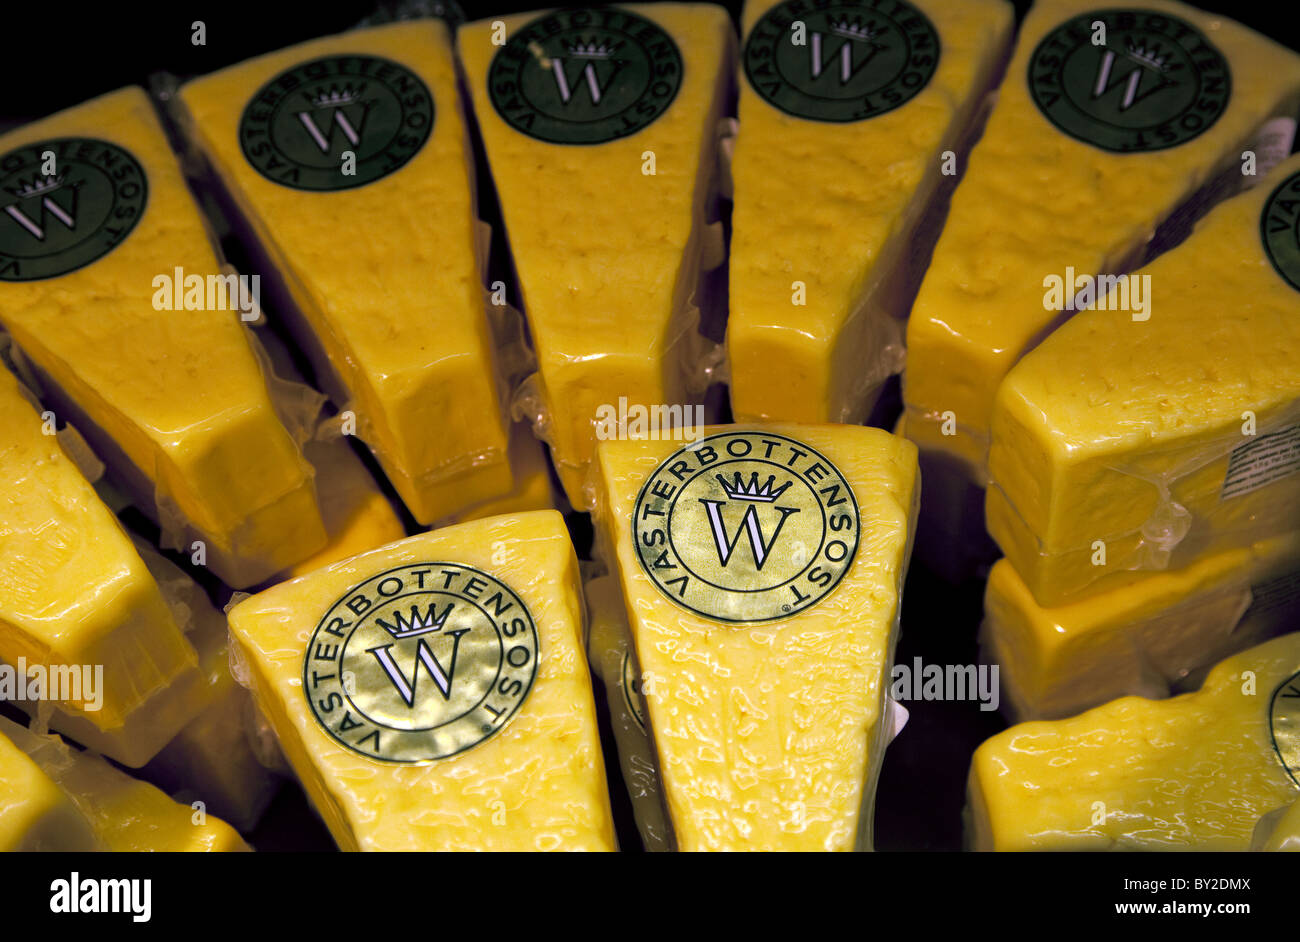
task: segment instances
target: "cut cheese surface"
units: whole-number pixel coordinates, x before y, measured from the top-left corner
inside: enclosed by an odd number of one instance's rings
[[[588,656],[594,672],[604,684],[624,784],[630,797],[639,834],[646,851],[670,851],[673,845],[665,814],[653,743],[649,733],[640,670],[633,645],[617,576],[603,576],[587,581],[584,586],[588,615]]]
[[[994,417],[987,513],[989,530],[1039,602],[1047,605],[1102,588],[1121,571],[1177,568],[1202,555],[1300,528],[1300,326],[1300,254],[1295,225],[1300,187],[1300,158],[1291,158],[1255,188],[1216,207],[1184,242],[1137,273],[1151,284],[1155,302],[1149,321],[1134,321],[1128,312],[1093,308],[1079,313],[1015,366],[999,391]]]
[[[466,523],[421,534],[342,561],[244,600],[229,612],[230,627],[259,707],[270,722],[293,769],[341,848],[369,850],[616,850],[590,683],[582,645],[582,608],[576,559],[559,513],[544,511]]]
[[[731,166],[735,195],[730,262],[730,309],[727,330],[732,409],[739,421],[864,422],[883,382],[901,363],[902,321],[915,288],[912,256],[922,252],[934,235],[918,228],[943,180],[942,153],[959,148],[1002,64],[1013,26],[1013,8],[1002,0],[955,3],[921,0],[865,8],[857,3],[834,3],[813,12],[797,0],[758,0],[745,5],[740,73],[739,130]],[[802,46],[792,42],[795,21],[809,33]],[[780,364],[781,382],[773,382],[773,364]]]
[[[711,427],[692,445],[663,441],[603,442],[599,449],[600,491],[597,513],[604,549],[618,573],[638,659],[668,815],[679,850],[841,850],[870,847],[875,783],[885,743],[886,691],[919,491],[915,446],[882,430],[859,427],[773,424]]]
[[[1198,670],[1284,630],[1300,630],[1300,535],[1293,534],[1209,555],[1184,569],[1134,575],[1127,584],[1081,600],[1049,608],[1039,606],[1010,563],[1003,559],[994,566],[986,589],[983,634],[992,662],[1000,665],[1004,697],[1020,719],[1049,719],[1073,715],[1124,695],[1163,697],[1192,680]]]
[[[145,92],[127,87],[0,137],[0,154],[15,171],[7,172],[3,187],[30,187],[6,208],[0,240],[0,321],[34,365],[59,416],[75,421],[100,456],[131,486],[137,505],[156,514],[180,546],[203,540],[209,567],[224,581],[236,587],[250,585],[315,550],[324,540],[308,467],[274,412],[262,374],[236,310],[227,308],[226,283],[207,282],[221,271],[202,221]],[[43,175],[42,153],[54,153],[54,176]],[[177,297],[189,309],[171,310]]]
[[[92,851],[104,849],[94,832],[66,794],[28,755],[6,736],[0,733],[0,851]]]
[[[137,780],[95,756],[72,749],[57,736],[41,736],[0,717],[0,734],[24,751],[69,798],[106,850],[118,852],[154,851],[175,852],[211,851],[216,852],[245,851],[251,850],[234,829],[221,820],[176,802],[154,786]]]
[[[969,781],[972,844],[978,850],[1248,850],[1258,818],[1300,798],[1300,685],[1300,633],[1292,633],[1247,650],[1215,666],[1199,691],[1159,702],[1127,696],[1067,720],[1031,722],[1015,726],[987,740],[975,753]]]
[[[477,252],[472,158],[459,100],[451,39],[441,22],[420,20],[355,31],[291,47],[191,81],[179,93],[192,129],[214,169],[290,290],[297,311],[290,322],[340,408],[355,411],[359,436],[370,446],[412,514],[425,525],[444,519],[470,504],[509,492],[513,483],[507,457],[508,423],[503,414]]]
[[[621,396],[641,406],[694,403],[687,378],[699,320],[689,303],[701,268],[707,210],[716,171],[715,134],[730,76],[735,35],[725,10],[710,4],[628,5],[503,17],[506,45],[494,43],[494,19],[462,25],[457,42],[500,201],[539,365],[538,389],[545,420],[543,428],[569,499],[580,510],[591,506],[586,486],[599,407],[617,408]]]
[[[904,392],[909,434],[920,446],[956,456],[982,484],[996,387],[1012,366],[1066,315],[1049,302],[1044,279],[1127,271],[1137,264],[1154,230],[1220,170],[1237,168],[1261,125],[1276,114],[1292,114],[1300,85],[1300,56],[1224,17],[1168,0],[1146,0],[1130,8],[1088,0],[1039,0],[1023,20],[1016,50],[981,141],[975,146],[908,322]],[[1156,283],[1155,318],[1178,310]],[[1094,45],[1094,21],[1105,27],[1105,45]]]
[[[197,679],[196,654],[181,632],[156,583],[121,526],[58,443],[51,426],[24,395],[14,375],[0,367],[0,585],[0,659],[15,667],[43,666],[51,671],[42,699],[52,695],[56,671],[62,677],[58,699],[89,726],[114,730],[155,693],[184,678]],[[174,733],[184,719],[169,719]],[[18,698],[18,692],[10,689],[4,699]]]

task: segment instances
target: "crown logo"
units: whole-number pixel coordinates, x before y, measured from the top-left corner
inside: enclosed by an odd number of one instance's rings
[[[317,108],[335,107],[343,105],[359,100],[365,88],[364,84],[357,86],[348,83],[341,86],[333,85],[326,89],[322,88],[313,96],[309,98],[311,105]]]
[[[585,43],[581,38],[571,41],[566,41],[564,45],[572,57],[592,59],[607,59],[614,55],[615,48],[608,43],[594,40]]]
[[[1161,53],[1159,44],[1153,44],[1150,48],[1140,40],[1135,40],[1130,37],[1127,41],[1127,56],[1142,65],[1156,71],[1163,72],[1167,70],[1167,56]]]
[[[785,490],[793,483],[789,481],[774,490],[775,476],[770,474],[767,481],[759,487],[758,472],[752,472],[748,484],[743,481],[740,472],[734,472],[734,483],[729,484],[721,474],[714,475],[729,499],[769,503],[778,499]]]
[[[830,31],[835,34],[854,41],[863,42],[868,42],[875,38],[879,33],[868,24],[864,23],[860,17],[856,17],[851,20],[846,17],[839,20],[833,20],[830,24]]]
[[[57,189],[64,184],[64,175],[44,177],[33,177],[30,182],[23,182],[16,188],[9,188],[10,192],[20,200],[45,194]]]
[[[431,604],[422,617],[417,606],[413,604],[410,609],[410,621],[405,618],[400,610],[395,611],[395,625],[391,625],[382,618],[377,618],[377,623],[392,635],[395,639],[400,640],[441,630],[454,608],[454,603],[449,603],[440,616],[436,612],[436,605]]]

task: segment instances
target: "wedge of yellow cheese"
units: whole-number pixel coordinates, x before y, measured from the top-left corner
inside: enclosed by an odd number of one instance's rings
[[[1041,605],[1053,605],[1080,593],[1099,591],[1120,571],[1179,568],[1205,553],[1300,529],[1300,334],[1300,253],[1294,231],[1300,197],[1300,157],[1281,164],[1259,187],[1217,206],[1182,245],[1156,259],[1137,274],[1151,284],[1155,303],[1148,321],[1135,321],[1128,312],[1095,308],[1079,313],[1012,369],[997,396],[989,463],[992,480],[986,506],[989,530]]]
[[[583,583],[588,615],[588,657],[595,675],[603,681],[623,779],[631,801],[638,831],[646,851],[669,851],[674,847],[665,816],[653,744],[648,731],[645,703],[641,690],[641,675],[623,607],[623,596],[616,576],[601,576]]]
[[[60,446],[50,422],[32,405],[11,373],[0,368],[0,617],[0,658],[12,669],[41,667],[47,681],[38,700],[56,697],[67,710],[82,715],[86,724],[103,729],[115,729],[152,696],[173,683],[198,679],[195,652],[180,630],[155,581],[119,523]],[[177,732],[186,716],[160,717],[164,737]],[[16,700],[25,689],[6,691],[3,698]]]
[[[229,613],[230,628],[259,706],[274,730],[285,755],[340,847],[355,850],[612,850],[616,848],[590,683],[581,638],[582,610],[576,558],[559,513],[544,511],[466,523],[411,537],[274,587],[237,604]]]
[[[0,238],[0,321],[35,367],[52,404],[84,433],[99,456],[127,482],[139,507],[158,516],[168,534],[188,550],[195,539],[204,542],[207,565],[225,582],[237,588],[254,583],[317,549],[325,541],[308,466],[276,416],[240,317],[224,295],[226,284],[206,283],[221,272],[203,223],[146,94],[127,87],[0,137],[0,150],[14,182],[32,195],[6,198]],[[81,240],[52,256],[41,256],[45,245],[65,245],[68,232],[83,233]],[[180,289],[191,278],[206,285],[187,296]],[[197,309],[172,310],[176,297]],[[97,258],[82,246],[108,247]]]
[[[1049,307],[1045,278],[1125,272],[1138,264],[1152,232],[1218,171],[1230,167],[1240,183],[1239,167],[1259,128],[1275,114],[1293,115],[1300,88],[1300,56],[1224,17],[1168,0],[1146,0],[1132,8],[1082,0],[1039,0],[1022,22],[1017,48],[984,133],[973,152],[909,319],[904,392],[909,436],[921,446],[954,456],[974,482],[983,484],[994,394],[1011,367],[1069,313]],[[1178,308],[1157,281],[1154,316],[1172,315]],[[1128,353],[1124,341],[1116,341],[1116,352]]]
[[[591,507],[587,476],[596,441],[597,409],[616,406],[621,397],[641,406],[694,403],[687,376],[696,344],[698,318],[690,304],[702,263],[706,214],[717,168],[715,129],[722,112],[732,61],[735,34],[725,10],[712,4],[625,4],[588,10],[531,13],[469,23],[457,30],[458,46],[501,205],[539,365],[538,389],[545,414],[544,431],[569,499],[579,510]]]
[[[0,851],[94,851],[104,849],[96,835],[64,791],[21,749],[4,735],[0,735]]]
[[[370,446],[416,520],[431,525],[476,502],[508,492],[513,484],[507,455],[508,423],[504,415],[476,247],[473,169],[449,32],[440,21],[420,20],[360,30],[291,47],[189,82],[179,92],[192,129],[217,174],[289,289],[297,312],[285,312],[339,408],[355,411],[359,436]]]
[[[1199,691],[1163,701],[1124,697],[1070,719],[1019,724],[987,740],[974,754],[969,783],[971,843],[978,850],[1248,850],[1258,818],[1300,798],[1300,633],[1292,633],[1242,652],[1214,667]]]
[[[199,810],[177,803],[153,786],[132,778],[94,755],[74,750],[56,736],[41,736],[0,717],[0,734],[26,753],[67,796],[106,850],[118,852],[155,851],[178,852],[209,851],[218,852],[247,851],[251,849],[230,825]]]
[[[701,439],[688,445],[666,441],[602,442],[598,453],[601,485],[597,512],[604,549],[620,575],[671,827],[680,850],[838,850],[870,847],[875,783],[885,745],[888,679],[919,491],[915,446],[882,430],[861,427],[775,424],[707,427]]]
[[[989,89],[1003,66],[1013,27],[1013,7],[1000,0],[956,4],[929,0],[867,7],[839,3],[815,12],[796,0],[759,0],[745,4],[739,102],[739,132],[731,165],[734,187],[727,338],[732,409],[739,421],[864,422],[886,377],[901,369],[903,321],[936,231],[920,227],[944,181],[944,152],[960,153]],[[797,46],[795,22],[805,31]]]
[[[1019,720],[1050,719],[1073,715],[1124,695],[1164,697],[1196,680],[1199,670],[1283,630],[1300,630],[1300,534],[1293,534],[1205,556],[1183,570],[1133,575],[1132,582],[1092,597],[1050,608],[1039,606],[1010,563],[1003,559],[992,568],[986,592],[983,637],[991,662],[999,664],[1004,699]]]

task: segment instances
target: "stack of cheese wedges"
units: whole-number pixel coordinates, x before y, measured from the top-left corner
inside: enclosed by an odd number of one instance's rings
[[[538,511],[459,524],[409,538],[319,569],[241,601],[229,611],[230,629],[255,699],[270,723],[291,766],[340,848],[351,850],[616,850],[590,682],[582,645],[582,607],[576,557],[559,513]],[[466,568],[489,574],[516,593],[535,623],[538,649],[535,675],[508,723],[457,753],[430,760],[380,759],[352,748],[369,730],[377,749],[389,732],[327,702],[313,705],[304,679],[329,668],[316,663],[333,648],[328,638],[312,644],[312,631],[336,602],[355,599],[360,588],[399,568],[424,566],[463,573]],[[410,682],[410,695],[438,697],[430,676],[419,682],[418,648],[411,647],[417,679]],[[453,656],[442,678],[449,694],[460,681]],[[330,722],[328,729],[315,711],[318,705]],[[502,697],[511,688],[501,679]]]
[[[232,827],[204,811],[180,804],[153,786],[130,777],[96,756],[74,750],[56,736],[42,736],[0,717],[0,777],[7,785],[0,803],[0,845],[6,850],[206,851],[246,851],[250,849]],[[22,791],[12,786],[19,781],[25,782]]]
[[[237,588],[253,584],[319,549],[325,538],[309,466],[277,416],[238,311],[228,309],[156,310],[156,280],[179,269],[187,279],[218,275],[221,270],[204,225],[145,92],[128,87],[0,137],[0,155],[46,147],[50,141],[91,139],[128,153],[139,166],[146,195],[129,232],[106,253],[77,269],[52,277],[0,281],[0,319],[38,375],[47,403],[78,427],[143,510],[155,513],[173,544],[187,548],[200,541],[209,567],[226,583]],[[46,197],[63,209],[47,214],[50,227],[60,215],[74,222],[57,191]],[[62,185],[76,186],[82,174],[73,163]]]
[[[1061,715],[1125,693],[1160,694],[1187,674],[1278,629],[1295,627],[1300,568],[1300,463],[1290,442],[1300,436],[1300,292],[1285,274],[1289,262],[1266,245],[1269,231],[1300,191],[1300,156],[1281,163],[1260,185],[1211,209],[1187,240],[1135,273],[1150,282],[1153,302],[1150,320],[1134,320],[1128,311],[1086,308],[1012,368],[1001,387],[993,410],[987,516],[990,531],[1006,554],[989,583],[986,605],[991,645],[1006,665],[1016,700],[1032,715]]]
[[[938,42],[936,70],[923,89],[900,106],[861,120],[825,121],[792,115],[765,100],[743,74],[740,79],[739,132],[731,165],[735,196],[730,263],[730,306],[727,333],[732,409],[738,421],[859,422],[866,420],[883,380],[899,369],[902,324],[937,226],[922,227],[922,219],[947,197],[942,155],[949,150],[965,154],[987,93],[1004,64],[1013,25],[1012,7],[1001,0],[949,3],[938,0],[917,0],[914,7],[932,24]],[[748,47],[789,43],[794,22],[803,23],[804,10],[783,0],[752,0],[744,10],[745,62],[761,60]],[[803,46],[808,59],[858,42],[828,32],[820,44]],[[839,69],[825,69],[819,81],[834,90]],[[852,21],[866,13],[847,8],[827,15]],[[876,68],[886,71],[897,63],[882,55]],[[781,382],[773,382],[776,363]]]
[[[1300,669],[1300,633],[1291,633],[1244,651],[1216,665],[1199,691],[1165,700],[1124,697],[1069,719],[1023,723],[993,737],[976,750],[969,779],[970,843],[978,850],[1248,850],[1261,819],[1300,800],[1300,706],[1296,676]]]
[[[639,558],[639,497],[658,465],[672,476],[680,441],[604,441],[599,448],[599,496],[596,511],[602,549],[617,576],[643,682],[644,698],[670,830],[678,850],[847,850],[871,848],[875,784],[888,736],[887,686],[919,492],[915,447],[883,430],[852,426],[770,424],[708,427],[700,441],[685,447],[702,456],[713,435],[778,436],[791,463],[780,473],[796,487],[824,486],[829,501],[855,500],[860,529],[858,550],[838,583],[822,599],[785,617],[749,624],[721,621],[684,606],[649,577]],[[693,499],[672,524],[675,539],[706,544],[705,553],[713,553],[706,513]],[[821,547],[781,544],[769,526],[757,541],[784,557],[803,552],[809,567],[823,560]],[[828,464],[838,471],[852,493],[827,483]],[[729,528],[747,526],[733,506]],[[808,517],[819,511],[810,505],[796,512]],[[701,581],[699,590],[707,600],[709,586]]]
[[[414,517],[423,524],[435,523],[513,491],[509,432],[481,277],[472,159],[457,89],[456,67],[449,33],[442,22],[422,20],[355,31],[291,47],[187,83],[180,92],[186,121],[241,218],[287,288],[292,302],[283,313],[300,347],[310,356],[319,382],[341,408],[355,413],[359,435],[370,447]],[[259,108],[295,69],[329,58],[373,63],[366,75],[306,79],[296,98],[329,96],[346,106],[352,94],[364,95],[367,81],[379,86],[387,62],[408,70],[433,98],[429,136],[401,166],[360,186],[348,185],[343,157],[367,145],[365,118],[365,112],[322,111],[329,137],[320,139],[338,168],[339,188],[306,189],[269,177],[250,162],[242,135],[246,109]],[[352,117],[346,129],[359,139],[354,144],[329,121]],[[307,147],[315,124],[293,125]]]
[[[1128,151],[1104,149],[1058,128],[1035,101],[1034,88],[1045,103],[1060,100],[1055,69],[1068,60],[1078,67],[1070,75],[1099,104],[1122,111],[1153,94],[1177,96],[1207,60],[1199,39],[1187,41],[1188,52],[1175,57],[1171,39],[1154,36],[1129,56],[1118,36],[1099,47],[1093,21],[1104,13],[1112,31],[1124,28],[1126,13],[1101,10],[1093,0],[1038,0],[1021,25],[1017,49],[982,137],[969,156],[969,165],[913,307],[907,329],[907,364],[904,376],[905,433],[922,448],[930,494],[953,490],[928,505],[952,513],[952,519],[936,521],[946,547],[973,546],[979,516],[959,517],[972,502],[965,491],[984,487],[995,392],[1014,364],[1069,314],[1046,304],[1044,278],[1075,273],[1092,276],[1127,271],[1141,262],[1153,232],[1222,170],[1241,184],[1241,156],[1271,117],[1293,114],[1300,89],[1300,56],[1231,21],[1170,0],[1144,2],[1137,16],[1161,22],[1168,35],[1201,35],[1220,54],[1230,76],[1230,89],[1213,123],[1194,134]],[[1156,305],[1171,317],[1175,307],[1156,284]],[[1201,92],[1206,109],[1219,103],[1208,80]],[[1178,73],[1155,74],[1177,65]]]
[[[708,203],[716,184],[716,132],[729,84],[735,33],[724,9],[712,4],[624,4],[608,10],[649,22],[668,35],[680,58],[677,71],[666,77],[681,81],[670,103],[649,124],[633,133],[598,143],[556,143],[525,134],[506,121],[495,107],[488,74],[498,56],[523,54],[523,71],[536,70],[536,81],[553,82],[552,69],[561,69],[563,50],[541,50],[550,34],[534,27],[547,14],[532,13],[470,23],[458,29],[457,44],[500,201],[537,359],[538,421],[570,501],[579,509],[591,508],[589,469],[595,448],[597,413],[602,406],[617,408],[621,398],[641,407],[695,402],[689,375],[698,320],[690,303],[703,262]],[[581,30],[567,25],[566,37],[582,40]],[[644,28],[628,26],[629,37]],[[586,96],[587,81],[575,93]]]

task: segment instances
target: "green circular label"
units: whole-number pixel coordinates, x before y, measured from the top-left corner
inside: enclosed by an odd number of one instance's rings
[[[643,696],[641,678],[636,669],[636,664],[630,649],[624,651],[621,667],[620,678],[620,684],[623,694],[625,706],[629,714],[640,728],[644,731],[646,727],[645,716],[645,706]]]
[[[744,68],[750,84],[769,104],[796,117],[828,122],[851,122],[872,118],[904,105],[928,85],[937,68],[940,54],[939,36],[927,16],[905,0],[892,0],[884,4],[867,0],[836,0],[811,8],[805,0],[787,0],[768,11],[753,27],[744,48]]]
[[[1113,152],[1146,152],[1175,147],[1200,135],[1214,124],[1226,109],[1231,93],[1231,74],[1227,60],[1195,26],[1167,13],[1144,10],[1108,9],[1077,15],[1048,33],[1029,58],[1028,87],[1036,106],[1059,130],[1085,143]]]
[[[833,463],[805,444],[783,436],[757,431],[735,431],[713,435],[676,451],[653,472],[640,491],[633,516],[635,548],[643,570],[671,601],[709,619],[732,623],[754,623],[787,618],[816,605],[836,588],[854,560],[860,535],[859,508],[848,482]]]
[[[57,277],[86,266],[107,254],[127,237],[142,216],[147,202],[148,182],[143,168],[131,153],[117,144],[90,138],[60,138],[25,145],[0,156],[0,281],[27,281]]]
[[[657,23],[617,7],[553,11],[516,32],[495,55],[487,77],[488,92],[498,114],[513,128],[536,139],[557,144],[599,144],[637,133],[655,121],[672,103],[681,85],[684,67],[676,42]]]
[[[1300,671],[1281,683],[1273,694],[1270,704],[1270,729],[1275,750],[1288,775],[1296,785],[1300,785]]]
[[[539,643],[535,625],[526,605],[512,589],[490,574],[456,563],[432,562],[402,566],[371,577],[338,599],[319,621],[304,655],[303,688],[317,722],[338,743],[369,758],[391,762],[422,763],[453,756],[479,744],[504,727],[516,715],[530,691],[537,671]]]
[[[266,178],[290,188],[312,191],[336,191],[364,186],[399,170],[422,148],[431,133],[435,115],[434,99],[423,81],[408,68],[386,59],[365,55],[340,55],[321,58],[294,66],[267,82],[247,103],[239,125],[240,144],[247,161]]]
[[[1274,189],[1265,204],[1260,219],[1260,234],[1265,252],[1277,272],[1293,289],[1300,290],[1300,171],[1290,176]]]

